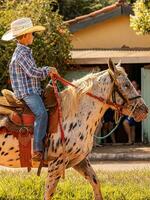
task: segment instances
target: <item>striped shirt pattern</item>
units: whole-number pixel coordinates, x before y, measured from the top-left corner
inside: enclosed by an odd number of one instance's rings
[[[24,45],[22,45],[18,43],[11,60],[9,67],[9,71],[12,88],[16,97],[19,99],[21,99],[27,95],[32,94],[38,94],[40,95],[42,90],[41,87],[41,80],[43,80],[47,77],[50,70],[50,67],[47,67],[37,68],[35,61],[32,56],[32,53],[30,48]]]

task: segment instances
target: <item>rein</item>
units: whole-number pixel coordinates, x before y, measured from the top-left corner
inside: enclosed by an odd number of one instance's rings
[[[63,178],[65,178],[65,148],[66,150],[65,140],[64,131],[62,123],[62,112],[60,99],[59,94],[57,87],[57,82],[56,84],[57,78],[56,80],[55,74],[50,73],[52,74],[50,74],[52,82],[52,83],[54,90],[54,91],[56,98],[58,106],[58,114],[59,118],[58,116],[58,121],[60,129],[61,135],[62,144],[63,154]]]
[[[101,97],[99,97],[89,92],[86,92],[86,96],[87,95],[95,99],[96,99],[101,102],[108,105],[113,106],[114,106],[120,113],[123,108],[123,105],[119,105],[119,104],[113,102],[107,101]],[[68,81],[56,74],[51,75],[53,76],[53,80],[57,81],[56,80],[60,81],[63,85],[67,86],[71,86],[75,88],[77,88],[77,86]]]

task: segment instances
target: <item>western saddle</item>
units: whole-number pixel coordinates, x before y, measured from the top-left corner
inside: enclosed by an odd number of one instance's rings
[[[1,91],[3,95],[4,96],[0,96],[0,133],[6,132],[6,131],[10,134],[12,134],[18,139],[20,152],[20,157],[21,167],[28,167],[28,171],[32,166],[31,159],[31,139],[33,136],[33,132],[34,116],[33,114],[26,104],[22,101],[17,99],[12,91],[5,89]],[[58,112],[57,101],[54,92],[53,87],[49,84],[48,84],[44,91],[43,96],[43,100],[47,110],[49,114],[49,122],[50,126],[48,126],[47,131],[47,135],[58,132],[57,131],[58,121]]]

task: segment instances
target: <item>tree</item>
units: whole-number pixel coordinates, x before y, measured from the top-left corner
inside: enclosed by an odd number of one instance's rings
[[[114,0],[108,0],[110,1],[104,0],[58,0],[59,9],[59,13],[64,17],[64,20],[68,20],[76,17],[82,15],[87,14],[91,12],[96,10],[101,9],[101,8],[111,4],[116,1]]]
[[[32,47],[34,56],[36,62],[39,67],[44,65],[53,66],[57,67],[59,73],[64,73],[64,72],[68,66],[68,62],[70,61],[70,51],[71,47],[70,42],[70,34],[67,28],[64,24],[62,18],[58,12],[53,12],[53,2],[56,2],[56,0],[35,0],[29,1],[23,0],[19,1],[19,0],[15,1],[7,0],[8,1],[3,3],[3,9],[0,10],[0,39],[6,30],[10,29],[10,23],[14,20],[21,17],[31,17],[34,24],[40,24],[46,27],[46,31],[40,33],[36,36]],[[8,87],[8,65],[15,47],[16,46],[14,42],[3,42],[0,40],[0,88]]]
[[[134,16],[131,16],[130,19],[130,25],[133,29],[134,30],[135,30],[137,34],[149,34],[150,32],[150,0],[137,0],[133,5]]]

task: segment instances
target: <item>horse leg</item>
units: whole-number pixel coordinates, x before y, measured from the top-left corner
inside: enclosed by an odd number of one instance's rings
[[[57,185],[60,178],[62,174],[63,168],[63,166],[61,158],[58,158],[53,161],[49,163],[48,168],[48,173],[46,181],[45,191],[44,200],[51,200],[53,196]]]
[[[100,189],[100,183],[90,163],[86,157],[85,159],[80,162],[80,163],[73,167],[75,170],[79,172],[82,176],[89,181],[93,188],[95,200],[103,200],[102,195]]]
[[[47,178],[46,183],[45,189],[44,200],[51,200],[53,196],[58,182],[60,178],[59,174],[58,177],[51,177],[51,174],[48,174]]]

